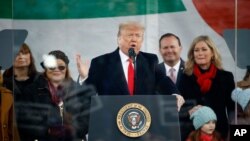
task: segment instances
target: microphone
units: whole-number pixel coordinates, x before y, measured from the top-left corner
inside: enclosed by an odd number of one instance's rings
[[[132,59],[134,64],[135,64],[135,60],[136,54],[133,47],[131,47],[131,49],[130,47],[128,51],[129,57],[130,58]]]
[[[132,59],[134,66],[134,94],[136,90],[136,81],[137,77],[136,79],[137,74],[136,76],[137,72],[136,74],[137,70],[136,72],[137,67],[135,59],[136,55],[135,51],[134,50],[133,46],[130,48],[129,48],[128,52],[130,60],[131,59]]]

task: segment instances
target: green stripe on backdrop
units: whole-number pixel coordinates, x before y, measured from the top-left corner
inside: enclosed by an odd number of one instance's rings
[[[184,11],[186,10],[181,0],[13,0],[13,15],[14,19],[67,19],[92,18],[111,17],[124,16],[139,15],[160,13],[175,12]],[[11,17],[9,12],[6,14],[0,13],[0,18]],[[1,4],[0,8],[5,7]]]
[[[11,19],[12,17],[12,0],[0,0],[0,18]]]

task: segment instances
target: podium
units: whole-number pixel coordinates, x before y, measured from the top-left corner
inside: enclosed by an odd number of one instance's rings
[[[91,100],[90,119],[89,124],[89,128],[88,141],[180,141],[180,131],[179,120],[176,102],[176,97],[169,95],[140,95],[130,96],[118,95],[116,96],[93,96]]]

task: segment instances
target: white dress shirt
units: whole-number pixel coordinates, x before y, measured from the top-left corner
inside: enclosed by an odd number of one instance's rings
[[[123,69],[126,80],[128,83],[128,70],[129,60],[128,62],[129,59],[130,58],[119,49],[119,54],[120,56]],[[133,66],[134,68],[134,63]]]
[[[177,80],[177,76],[178,74],[181,61],[180,59],[176,65],[172,67],[168,65],[164,62],[165,70],[166,70],[166,74],[169,78],[170,76],[170,71],[168,71],[172,68],[174,68],[175,69],[174,74],[174,75]]]

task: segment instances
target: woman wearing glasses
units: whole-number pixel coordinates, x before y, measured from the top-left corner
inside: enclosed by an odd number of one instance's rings
[[[51,51],[48,55],[44,56],[44,61],[40,64],[44,69],[44,74],[39,77],[26,91],[30,98],[29,102],[33,102],[30,105],[29,115],[26,119],[32,122],[30,130],[27,135],[25,140],[54,141],[69,141],[77,139],[83,139],[85,134],[87,133],[88,125],[88,116],[76,112],[75,110],[81,109],[82,110],[77,112],[82,112],[87,109],[88,109],[89,105],[90,97],[81,97],[81,100],[77,99],[72,100],[72,97],[80,97],[82,93],[86,96],[86,93],[81,91],[76,92],[78,89],[78,85],[73,80],[70,75],[68,64],[69,64],[69,60],[65,53],[59,50],[54,50],[56,51]],[[86,100],[88,104],[83,104],[84,100]],[[77,106],[79,107],[73,107],[73,105]]]

